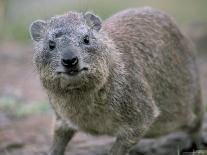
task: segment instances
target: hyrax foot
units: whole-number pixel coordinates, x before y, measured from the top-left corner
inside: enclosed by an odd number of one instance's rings
[[[188,152],[196,152],[194,151],[198,150],[198,144],[197,146],[196,142],[192,142],[191,146],[188,148],[186,148],[180,151],[181,155],[184,154]]]

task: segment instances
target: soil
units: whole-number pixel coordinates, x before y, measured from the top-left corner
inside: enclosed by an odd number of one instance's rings
[[[43,101],[47,100],[47,96],[41,86],[40,82],[32,64],[32,50],[31,44],[28,45],[14,42],[0,43],[0,96],[13,96],[18,99],[23,100],[25,104],[30,104],[34,101]],[[52,134],[52,112],[31,115],[27,117],[15,119],[8,117],[3,110],[0,109],[0,155],[45,155],[50,146]],[[78,132],[68,146],[66,155],[104,155],[110,147],[115,138],[107,137],[94,137]],[[207,100],[207,77],[207,59],[207,55],[204,53],[198,55],[198,62],[201,78],[201,83],[203,91],[203,99],[206,104]],[[144,141],[135,147],[131,154],[136,155],[149,154],[150,150],[147,154],[145,150],[149,150],[148,146],[151,147],[151,154],[156,154],[163,155],[156,150],[155,146],[157,147],[158,141],[152,140],[148,142]],[[182,137],[184,136],[186,148],[190,145],[190,141],[182,134],[177,133],[172,139],[176,139],[176,135]],[[159,146],[162,144],[167,140],[163,138],[163,139],[159,141]]]

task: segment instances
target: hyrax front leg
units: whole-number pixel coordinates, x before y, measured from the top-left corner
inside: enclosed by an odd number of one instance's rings
[[[64,155],[65,149],[68,143],[72,138],[76,131],[75,129],[71,127],[63,121],[57,116],[55,124],[54,136],[53,137],[53,142],[48,155]]]
[[[138,144],[138,142],[143,135],[144,134],[144,130],[146,130],[147,129],[131,128],[130,127],[126,129],[119,133],[119,135],[118,135],[116,140],[111,149],[109,155],[128,155],[129,152],[133,145],[134,146],[137,142]]]
[[[148,130],[157,117],[159,113],[159,112],[156,106],[150,106],[148,107],[146,106],[148,110],[146,110],[145,113],[143,109],[142,113],[144,114],[136,119],[134,116],[134,120],[139,120],[137,121],[129,121],[127,122],[129,123],[122,127],[118,133],[117,138],[110,151],[109,155],[128,155],[129,152],[132,147],[133,146],[141,139]],[[133,120],[133,115],[132,118]]]

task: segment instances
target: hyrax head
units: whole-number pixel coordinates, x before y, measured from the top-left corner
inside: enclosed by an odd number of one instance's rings
[[[109,52],[110,53],[104,40],[103,32],[102,34],[101,29],[101,19],[95,15],[89,12],[83,13],[70,12],[60,16],[53,17],[46,21],[38,20],[32,23],[30,30],[31,37],[34,43],[34,54],[33,58],[35,66],[40,75],[44,87],[51,90],[58,91],[62,90],[81,89],[91,89],[102,86],[108,76],[109,69],[108,71]]]

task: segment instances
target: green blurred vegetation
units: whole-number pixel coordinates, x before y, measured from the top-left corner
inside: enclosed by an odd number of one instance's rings
[[[0,98],[0,111],[3,111],[6,116],[11,119],[17,119],[22,118],[33,115],[34,114],[38,114],[47,112],[51,111],[51,109],[48,103],[44,101],[33,102],[29,104],[25,104],[25,102],[17,99],[17,98],[10,96],[3,96],[1,97]]]
[[[121,0],[103,0],[105,1],[97,0],[38,0],[32,1],[34,0],[0,0],[0,40],[13,40],[28,41],[29,37],[28,29],[32,21],[42,18],[42,19],[47,18],[56,14],[61,14],[69,10],[85,11],[87,10],[95,12],[99,15],[104,19],[108,17],[116,12],[127,8],[132,7],[150,6],[158,8],[166,12],[175,17],[179,25],[184,27],[191,23],[195,21],[207,21],[207,0],[171,0],[129,0],[125,1]]]

